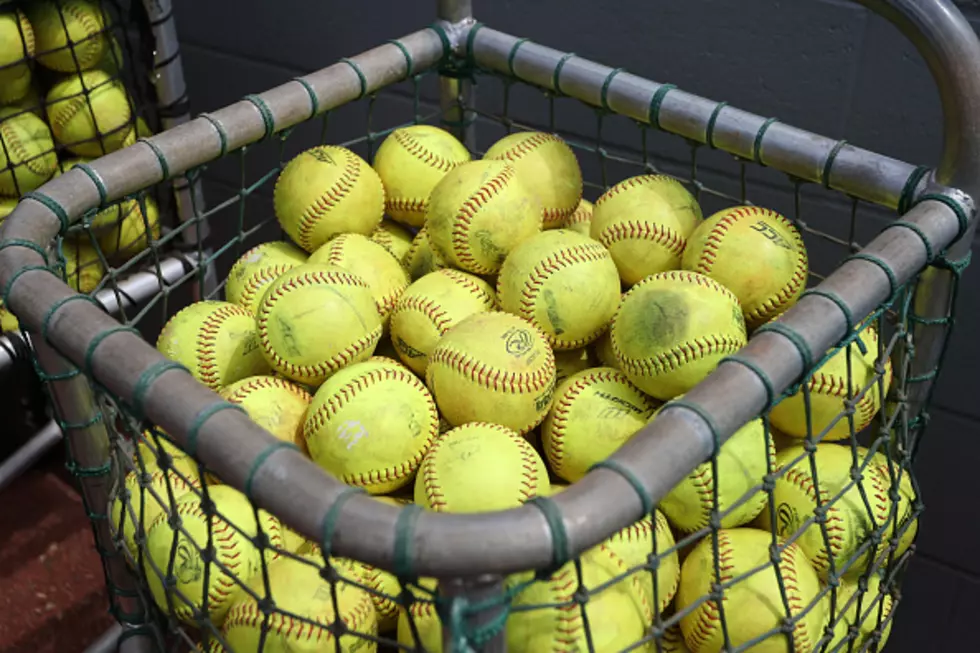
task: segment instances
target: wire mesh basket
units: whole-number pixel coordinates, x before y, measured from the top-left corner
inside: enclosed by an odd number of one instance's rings
[[[61,175],[22,200],[0,233],[1,297],[30,331],[38,372],[47,382],[104,561],[113,610],[134,650],[289,651],[311,650],[878,651],[888,638],[923,504],[911,465],[926,423],[929,393],[942,362],[973,227],[977,128],[969,106],[978,93],[980,42],[949,2],[865,1],[904,28],[933,65],[947,116],[948,147],[939,170],[913,166],[493,30],[472,20],[468,3],[443,2],[432,26],[139,142]],[[272,389],[263,409],[247,405],[224,383],[162,356],[153,346],[166,322],[190,302],[225,300],[231,267],[258,244],[286,239],[274,214],[273,187],[288,161],[320,144],[343,146],[371,163],[381,143],[400,127],[433,124],[454,132],[475,160],[507,134],[526,131],[558,135],[574,150],[583,175],[584,199],[596,202],[620,182],[645,174],[679,179],[705,216],[734,207],[761,206],[784,215],[803,236],[811,265],[807,289],[792,309],[755,327],[746,345],[722,359],[706,379],[661,406],[634,388],[640,430],[572,475],[558,469],[543,432],[502,436],[526,466],[520,499],[488,512],[448,511],[418,493],[427,471],[384,494],[341,482],[312,461],[299,427],[316,390],[268,374],[251,379],[255,390]],[[125,264],[108,257],[94,230],[102,212],[135,203],[146,216],[146,190],[177,175],[206,182],[207,202],[193,194],[184,218]],[[54,276],[75,233],[88,237],[106,271],[99,285],[116,301],[95,305]],[[570,354],[557,352],[553,375],[566,377],[544,407],[552,412],[583,374],[612,379],[619,358],[602,339]],[[370,236],[401,260],[414,279],[439,266],[423,236],[387,223]],[[487,464],[462,493],[479,504],[480,486],[513,474]],[[374,375],[416,379],[405,367],[375,357]],[[453,433],[432,418],[429,456]],[[395,347],[373,353],[398,357]]]

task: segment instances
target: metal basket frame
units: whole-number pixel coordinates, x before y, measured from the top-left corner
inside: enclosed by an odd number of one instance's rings
[[[99,469],[109,461],[107,425],[99,420],[89,379],[122,399],[133,412],[159,425],[185,450],[301,534],[319,542],[329,533],[329,551],[403,574],[439,577],[444,595],[466,597],[472,604],[500,592],[502,575],[530,568],[545,568],[583,552],[640,517],[742,425],[766,409],[779,394],[797,382],[813,363],[850,333],[854,316],[868,315],[941,254],[954,263],[966,258],[975,228],[974,199],[980,188],[980,40],[949,0],[858,0],[896,24],[924,55],[939,89],[944,113],[944,147],[941,165],[933,172],[715,102],[476,24],[467,0],[440,0],[436,24],[186,123],[93,162],[88,171],[70,170],[21,202],[0,230],[0,286],[2,297],[29,330],[40,368],[52,379],[48,384],[79,467]],[[780,317],[777,328],[757,333],[737,356],[722,363],[707,379],[671,405],[599,468],[551,500],[552,512],[531,505],[482,516],[403,512],[357,494],[250,421],[102,309],[46,271],[47,248],[52,239],[85,212],[194,169],[225,154],[421,71],[447,63],[454,57],[509,75],[832,189],[895,209],[905,214]],[[948,339],[947,314],[952,294],[954,270],[924,276],[912,374],[915,381],[907,400],[913,413],[928,401],[936,366]],[[441,89],[444,110],[452,111],[473,87],[444,67]],[[81,484],[89,505],[105,505],[112,479],[93,475]],[[126,567],[119,562],[107,572],[124,592],[132,588]],[[99,547],[111,546],[109,525],[96,526]],[[499,636],[484,644],[486,650],[504,650]],[[469,616],[475,623],[492,617],[477,611]],[[472,142],[472,127],[461,127],[461,137]]]

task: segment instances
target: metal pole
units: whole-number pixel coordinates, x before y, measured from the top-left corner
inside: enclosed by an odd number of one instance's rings
[[[123,630],[121,624],[117,623],[112,626],[95,641],[91,645],[85,649],[84,653],[113,653],[118,650],[120,636]]]
[[[440,101],[443,114],[442,121],[451,127],[453,132],[471,152],[476,150],[476,113],[467,109],[475,106],[476,97],[474,84],[470,80],[447,76],[440,76]],[[472,11],[472,2],[468,0],[437,0],[437,18],[446,23],[446,30],[454,50],[458,52],[460,45],[460,35],[470,28],[475,22]]]
[[[105,309],[107,313],[115,315],[146,301],[163,290],[176,284],[198,266],[197,253],[191,253],[186,256],[169,257],[160,262],[158,271],[151,272],[145,271],[136,273],[119,282],[116,287],[103,289],[96,294],[95,298]],[[53,420],[0,465],[0,491],[22,474],[61,440],[61,431]],[[26,334],[18,331],[0,336],[0,372],[21,360],[25,360],[30,351],[30,342]]]
[[[928,65],[941,97],[944,119],[944,144],[942,161],[935,174],[936,182],[961,189],[976,199],[980,198],[980,83],[976,63],[980,58],[980,45],[972,28],[955,6],[947,0],[857,0],[862,4],[885,17],[899,28],[916,47]],[[949,325],[939,321],[950,315],[955,278],[950,271],[939,269],[922,276],[916,290],[915,314],[926,319],[914,327],[916,354],[912,360],[911,375],[921,380],[912,381],[909,396],[909,413],[916,416],[927,400],[934,381],[933,375],[949,334]],[[948,248],[947,257],[953,261],[959,261],[969,254],[976,226],[974,220],[965,234]]]
[[[31,467],[61,440],[62,434],[57,422],[53,420],[46,425],[31,439],[0,464],[0,492],[12,482]]]
[[[179,43],[171,0],[142,0],[150,21],[154,44],[154,65],[152,78],[160,104],[158,108],[164,130],[186,123],[190,119],[190,108],[180,55]],[[181,222],[191,221],[206,210],[200,176],[193,178],[182,176],[172,179],[178,216]],[[209,226],[206,221],[198,221],[193,227],[182,232],[182,240],[186,246],[196,248],[199,242],[205,242],[209,234]],[[194,301],[203,299],[201,290],[205,296],[213,292],[218,283],[215,265],[211,263],[207,266],[202,285],[193,289]],[[206,259],[211,252],[205,251]]]
[[[32,339],[38,365],[49,378],[48,385],[55,414],[63,426],[68,445],[67,458],[77,477],[84,505],[89,512],[96,515],[105,515],[108,510],[113,480],[109,435],[88,380],[41,338],[35,335]],[[146,611],[139,597],[137,580],[121,556],[109,554],[115,549],[108,518],[95,519],[92,523],[96,546],[103,554],[103,563],[112,606],[117,617],[129,623],[138,623],[146,619]]]
[[[439,585],[440,596],[452,600],[464,600],[469,605],[488,604],[492,602],[493,606],[468,615],[465,626],[471,631],[489,625],[500,618],[505,606],[502,600],[493,601],[503,596],[503,582],[500,576],[485,575],[474,578],[457,578],[450,580],[440,580]],[[469,646],[484,653],[506,653],[506,640],[505,631],[501,623],[497,632],[484,641],[468,641]],[[443,627],[443,650],[447,653],[467,653],[455,648],[453,639],[456,634],[445,621]]]

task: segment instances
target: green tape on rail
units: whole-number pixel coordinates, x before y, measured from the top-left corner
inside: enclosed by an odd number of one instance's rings
[[[57,201],[41,192],[35,190],[23,194],[21,199],[31,199],[43,205],[55,214],[59,220],[61,227],[61,234],[67,233],[70,223],[66,210]]]
[[[417,577],[412,556],[415,528],[419,517],[423,511],[422,507],[414,504],[403,507],[396,521],[395,534],[394,571],[397,578],[406,578],[413,579]]]
[[[774,404],[776,396],[771,378],[758,364],[738,354],[725,357],[718,364],[727,362],[736,363],[748,369],[755,374],[763,386],[766,393],[766,400],[765,409],[771,408]]]
[[[753,160],[760,165],[764,165],[761,159],[762,153],[762,142],[766,133],[771,126],[777,122],[779,122],[778,118],[773,117],[766,120],[760,127],[756,134],[753,145]]]
[[[466,64],[471,68],[476,66],[473,48],[477,32],[484,27],[484,23],[477,22],[471,27],[467,36],[465,56]]]
[[[92,360],[95,352],[99,345],[107,338],[118,333],[129,332],[141,338],[141,333],[132,326],[117,325],[100,332],[93,337],[86,349],[83,359],[82,369],[90,378],[94,378],[92,367]]]
[[[607,469],[619,475],[631,485],[641,502],[644,514],[651,514],[653,510],[653,502],[639,478],[630,470],[618,462],[611,459],[606,459],[593,464],[588,471],[595,469]]]
[[[360,93],[357,99],[364,97],[367,93],[368,86],[366,77],[356,62],[349,58],[341,58],[339,61],[348,65],[355,73],[359,81],[360,87]]]
[[[0,294],[0,302],[9,306],[9,293],[11,292],[13,285],[22,275],[32,271],[43,271],[50,274],[54,274],[47,266],[34,265],[30,266],[26,266],[18,270],[10,278]]]
[[[394,40],[388,40],[387,43],[396,47],[400,50],[404,57],[406,62],[406,77],[409,78],[413,76],[415,64],[410,52],[405,45],[398,40]]]
[[[888,279],[890,290],[888,302],[894,298],[899,289],[896,276],[894,272],[886,262],[876,255],[864,252],[860,252],[850,256],[844,261],[855,260],[859,260],[871,263],[881,269]]]
[[[341,491],[337,498],[330,507],[324,517],[321,527],[321,551],[324,559],[329,559],[332,555],[332,544],[342,507],[352,496],[366,494],[365,489],[354,486],[350,486]]]
[[[215,414],[227,410],[236,410],[241,412],[247,416],[247,412],[239,405],[224,401],[217,401],[203,408],[195,417],[188,431],[187,445],[185,450],[191,457],[196,457],[197,451],[197,442],[200,430],[205,422]]]
[[[608,104],[607,96],[610,85],[614,78],[625,69],[622,68],[615,68],[606,77],[602,85],[600,95],[600,104],[603,109],[610,112],[611,110]]]
[[[226,131],[219,121],[207,113],[202,113],[198,115],[210,123],[215,129],[218,135],[220,147],[219,158],[223,158],[227,153],[228,140]]]
[[[899,220],[890,223],[883,228],[881,232],[895,228],[901,228],[912,232],[917,235],[922,243],[926,253],[926,262],[931,263],[935,257],[935,253],[929,240],[924,231],[916,224],[903,220]]]
[[[897,209],[900,214],[906,213],[912,205],[915,191],[921,181],[931,170],[928,166],[917,166],[909,176],[899,197]]]
[[[566,529],[560,513],[554,501],[548,497],[537,496],[528,500],[527,504],[532,505],[541,511],[548,525],[552,542],[552,564],[550,568],[541,571],[549,576],[568,562],[571,558],[570,544]]]
[[[677,87],[672,84],[662,84],[655,92],[651,98],[648,110],[648,123],[658,129],[662,129],[660,122],[660,112],[662,104],[667,94]]]
[[[821,184],[826,188],[830,189],[830,177],[833,165],[841,149],[847,144],[847,140],[841,140],[837,142],[829,153],[822,170],[821,179]]]
[[[525,38],[521,38],[516,40],[509,53],[507,59],[508,70],[511,76],[516,78],[517,76],[514,69],[514,64],[517,53],[520,47],[531,39]]]
[[[293,81],[301,85],[306,91],[309,97],[311,105],[311,115],[307,118],[311,118],[315,116],[319,113],[319,101],[315,92],[311,84],[303,78],[298,77],[293,79]]]
[[[43,340],[50,344],[48,337],[49,324],[51,319],[56,311],[69,302],[82,300],[92,304],[96,307],[101,309],[101,306],[95,299],[88,295],[75,294],[63,298],[53,303],[48,309],[42,319],[41,328],[41,335]]]
[[[100,198],[100,206],[105,206],[107,199],[107,191],[102,180],[88,164],[84,163],[80,163],[73,166],[74,169],[78,169],[86,174],[96,187]]]
[[[576,56],[575,53],[565,53],[559,60],[556,65],[552,78],[552,82],[553,90],[559,94],[563,94],[560,87],[560,78],[562,69],[567,61]]]
[[[801,295],[800,298],[811,295],[822,297],[836,304],[844,316],[846,323],[848,335],[854,328],[856,323],[851,310],[841,297],[834,292],[817,288],[805,290]]]
[[[275,131],[275,121],[273,113],[265,101],[261,99],[258,95],[250,94],[243,97],[243,100],[250,103],[256,108],[260,115],[263,122],[264,130],[263,140],[269,138]]]
[[[969,217],[961,204],[953,198],[947,195],[936,193],[928,193],[918,197],[912,206],[916,206],[925,201],[934,201],[939,202],[947,206],[957,217],[959,227],[956,239],[957,240],[963,236],[969,227]]]
[[[669,402],[664,407],[681,407],[693,412],[701,418],[707,425],[712,436],[714,450],[711,455],[717,454],[721,444],[720,434],[716,424],[712,416],[702,407],[685,399],[676,399]]]
[[[251,500],[252,484],[255,476],[262,465],[272,454],[282,449],[291,449],[299,452],[299,447],[292,442],[280,441],[269,444],[262,452],[260,452],[256,457],[249,469],[246,478],[244,486],[244,495]]]
[[[165,359],[156,362],[145,369],[140,375],[134,387],[132,398],[131,407],[136,416],[143,420],[145,413],[144,403],[149,387],[164,373],[171,370],[181,370],[189,374],[189,370],[181,364],[175,361]]]
[[[156,157],[161,170],[162,178],[165,180],[170,178],[170,174],[169,165],[163,152],[158,146],[146,138],[141,138],[137,141],[144,144],[149,147]]]
[[[47,265],[48,261],[47,251],[43,247],[32,241],[15,238],[13,239],[5,239],[0,242],[0,251],[10,247],[21,247],[32,250],[40,255],[44,260]]]
[[[715,126],[721,110],[728,106],[727,102],[722,101],[717,104],[711,114],[707,123],[705,134],[705,143],[712,149],[716,149],[714,143],[714,134]]]
[[[795,331],[786,325],[779,322],[770,322],[761,326],[755,330],[754,335],[761,333],[769,332],[776,333],[783,336],[791,342],[797,350],[803,362],[804,373],[808,372],[813,364],[813,357],[811,349],[804,339]]]

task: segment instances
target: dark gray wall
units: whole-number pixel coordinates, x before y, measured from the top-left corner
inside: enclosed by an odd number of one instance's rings
[[[494,27],[691,91],[912,162],[934,165],[941,145],[941,114],[934,85],[914,49],[886,22],[847,0],[686,0],[682,2],[605,2],[554,0],[531,2],[474,0],[478,17]],[[973,269],[967,272],[968,292],[962,293],[953,347],[940,386],[931,424],[918,464],[927,510],[921,522],[920,537],[888,649],[895,652],[964,650],[980,604],[980,530],[973,477],[980,465],[980,401],[976,401],[976,362],[980,360],[980,345],[973,336],[980,328],[980,295],[970,283],[977,278]],[[193,111],[211,110],[426,25],[433,20],[434,2],[311,2],[300,0],[179,1],[175,2]],[[209,195],[225,198],[237,181],[238,167],[212,168]],[[974,24],[980,27],[980,0],[959,2]]]

